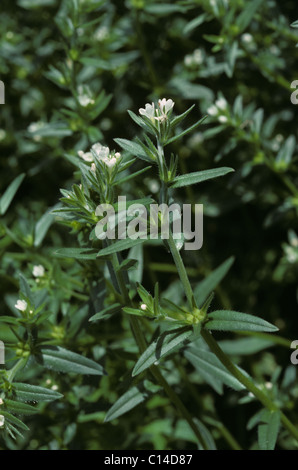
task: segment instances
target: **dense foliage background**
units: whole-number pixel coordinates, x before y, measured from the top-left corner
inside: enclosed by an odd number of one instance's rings
[[[190,124],[205,115],[209,116],[200,127],[172,145],[171,150],[179,155],[179,174],[221,166],[233,167],[236,173],[178,191],[178,202],[204,203],[204,245],[198,252],[182,252],[190,278],[194,286],[229,257],[235,257],[232,267],[215,291],[213,309],[230,309],[256,315],[276,325],[280,330],[276,335],[216,333],[216,337],[226,352],[277,400],[294,424],[298,422],[296,366],[290,363],[290,341],[298,338],[297,300],[298,243],[297,232],[298,188],[297,155],[297,108],[291,101],[291,82],[297,78],[298,31],[289,25],[295,21],[295,1],[193,0],[166,2],[140,0],[112,1],[78,0],[59,2],[55,0],[2,0],[0,20],[0,79],[5,83],[6,103],[0,107],[0,172],[1,194],[20,173],[25,175],[12,203],[1,218],[0,229],[1,283],[1,316],[17,316],[15,305],[21,291],[30,287],[50,316],[40,322],[39,327],[45,341],[81,354],[104,366],[107,376],[68,374],[45,368],[33,356],[17,377],[20,382],[46,387],[64,396],[52,402],[38,404],[38,413],[23,419],[30,430],[15,439],[0,429],[0,448],[8,449],[197,449],[195,436],[164,394],[150,382],[147,389],[154,392],[146,401],[117,419],[104,423],[106,412],[128,387],[137,353],[126,316],[120,313],[100,322],[90,323],[87,319],[96,312],[95,297],[103,275],[103,263],[54,256],[58,247],[76,247],[83,237],[80,223],[60,224],[51,211],[61,197],[60,190],[80,181],[75,163],[79,150],[87,151],[97,141],[115,149],[114,137],[130,139],[141,132],[127,114],[128,109],[135,112],[146,103],[165,97],[174,100],[177,115],[196,103],[187,120]],[[216,387],[179,352],[162,363],[164,373],[191,413],[207,426],[219,448],[257,448],[258,435],[253,418],[261,407],[246,393]],[[172,258],[163,247],[143,244],[144,253],[138,252],[139,268],[144,265],[143,284],[151,293],[157,280],[163,293],[178,305],[184,296]],[[0,338],[6,345],[6,369],[10,368],[26,349],[27,336],[22,326],[13,330],[8,323],[0,322]],[[126,183],[124,189],[128,197],[137,199],[146,194],[156,195],[160,191],[156,168],[152,167],[149,171]],[[298,444],[282,429],[277,448],[292,449]],[[42,265],[46,272],[40,277],[32,275],[35,265]],[[133,165],[136,171],[144,166],[138,161]],[[106,302],[112,295],[107,288]]]

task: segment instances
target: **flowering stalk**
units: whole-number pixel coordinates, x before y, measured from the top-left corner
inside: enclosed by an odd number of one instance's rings
[[[231,374],[241,383],[270,411],[280,411],[278,406],[246,376],[236,367],[222,350],[216,341],[208,330],[202,327],[201,334],[203,338],[208,345],[210,349]],[[182,284],[185,290],[186,297],[189,305],[190,311],[193,311],[195,301],[193,292],[184,264],[181,256],[174,241],[171,232],[168,243],[168,244]],[[298,430],[281,411],[281,420],[284,426],[293,436],[298,441]],[[168,183],[162,180],[162,194],[161,196],[162,202],[168,203]],[[158,140],[157,147],[162,160],[164,157],[164,151],[162,143]],[[223,106],[224,103],[216,103],[220,108],[219,104]]]

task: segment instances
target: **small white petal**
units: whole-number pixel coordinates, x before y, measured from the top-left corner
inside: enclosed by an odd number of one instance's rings
[[[227,107],[227,102],[225,98],[220,98],[216,100],[215,104],[217,108],[221,110],[225,110]]]
[[[44,276],[45,270],[43,266],[41,265],[35,265],[32,272],[34,277],[40,277]]]
[[[218,117],[219,122],[224,123],[225,123],[229,120],[228,119],[226,116],[222,115]]]
[[[101,143],[97,143],[93,145],[92,144],[92,149],[95,153],[97,158],[100,160],[101,160],[108,157],[110,152],[109,148],[100,144]]]
[[[207,114],[209,114],[211,116],[216,116],[218,114],[218,110],[216,106],[215,105],[211,105],[207,110]]]
[[[3,427],[5,422],[5,419],[3,415],[0,415],[0,427]]]
[[[141,310],[145,311],[147,309],[147,305],[145,304],[141,304],[140,309],[141,307]]]
[[[19,299],[15,305],[15,308],[21,311],[25,311],[26,310],[28,305],[26,301],[22,300]]]
[[[149,118],[150,119],[154,118],[155,112],[155,106],[153,102],[152,103],[152,104],[147,103],[145,106],[145,108],[140,108],[139,111],[140,114],[145,116]]]

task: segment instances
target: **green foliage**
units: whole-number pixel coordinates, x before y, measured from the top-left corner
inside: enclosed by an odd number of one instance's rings
[[[298,200],[296,107],[291,101],[298,40],[294,0],[283,2],[207,0],[170,1],[36,0],[3,1],[0,23],[0,78],[5,84],[5,104],[1,106],[0,143],[0,259],[1,294],[0,339],[5,345],[5,364],[0,366],[0,449],[52,450],[61,449],[112,449],[295,449],[297,445],[297,382],[295,366],[290,364],[291,344],[297,330]],[[195,203],[204,205],[204,243],[199,251],[183,250],[184,234],[178,239],[162,237],[163,213],[157,218],[157,239],[149,239],[147,219],[136,239],[105,240],[97,236],[96,228],[105,218],[96,211],[99,204],[110,204],[117,217],[108,219],[117,232],[135,218],[118,205],[118,195],[126,195],[128,210],[142,204],[149,213],[151,204],[191,204],[195,216]],[[176,214],[169,215],[172,228]]]

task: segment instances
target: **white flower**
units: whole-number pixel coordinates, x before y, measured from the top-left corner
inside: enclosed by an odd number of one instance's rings
[[[94,161],[93,156],[91,152],[86,152],[86,153],[81,150],[79,150],[78,153],[79,157],[83,159],[84,161],[88,162],[92,162]]]
[[[80,104],[82,107],[86,107],[91,104],[94,104],[94,99],[93,99],[86,94],[83,94],[78,96],[78,100]]]
[[[91,171],[95,173],[96,171],[96,167],[95,163],[92,163],[91,167]]]
[[[141,304],[140,309],[144,311],[147,309],[147,305],[145,304]]]
[[[217,108],[221,110],[225,110],[227,107],[227,102],[225,98],[220,98],[216,100],[215,104]]]
[[[4,403],[2,398],[0,398],[0,405],[4,405],[2,404]]]
[[[243,35],[242,33],[241,40],[246,43],[251,43],[253,41],[253,37],[252,35],[248,33],[244,33]]]
[[[226,116],[222,115],[221,114],[218,118],[219,122],[224,123],[225,123],[229,120],[228,119]]]
[[[117,158],[113,157],[111,158],[107,158],[103,160],[104,164],[109,168],[113,168],[117,162]]]
[[[54,384],[51,388],[53,391],[57,391],[58,389],[58,385]]]
[[[35,265],[32,272],[34,277],[43,277],[45,272],[45,270],[43,266],[41,265]]]
[[[101,41],[105,39],[108,35],[109,31],[107,27],[108,26],[100,26],[94,34],[94,38],[99,41]]]
[[[99,143],[95,143],[92,147],[91,149],[93,150],[96,156],[99,160],[102,160],[108,157],[110,152],[109,148],[104,146]]]
[[[152,120],[153,119],[155,118],[155,106],[153,102],[152,103],[152,104],[147,103],[145,106],[145,108],[140,108],[139,110],[139,114],[142,115],[143,115]]]
[[[216,116],[218,114],[218,110],[216,106],[215,105],[211,105],[207,110],[207,114],[209,114],[211,116]]]
[[[158,105],[162,114],[168,114],[168,113],[174,106],[174,102],[170,99],[163,98],[163,99],[158,101]]]
[[[29,125],[28,128],[28,132],[33,133],[37,132],[39,130],[43,127],[44,127],[45,123],[42,121],[37,121],[39,122],[34,122]]]
[[[193,53],[193,61],[194,63],[199,65],[200,64],[203,62],[203,54],[201,50],[202,49],[196,49]]]
[[[0,415],[0,427],[3,427],[5,422],[5,419],[3,415]]]
[[[15,308],[19,310],[24,312],[27,308],[28,305],[26,301],[22,300],[19,299],[15,305]]]
[[[187,66],[192,66],[193,64],[193,56],[188,54],[188,55],[185,56],[184,60],[184,64]]]

